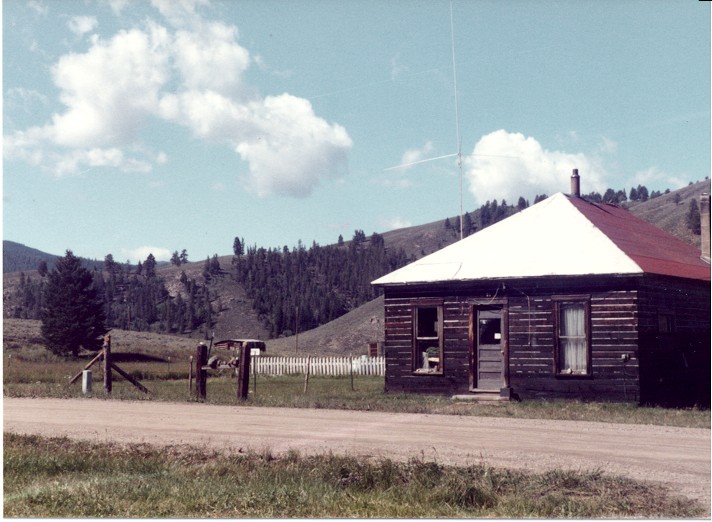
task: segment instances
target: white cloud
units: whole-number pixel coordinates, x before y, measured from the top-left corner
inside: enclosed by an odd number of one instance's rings
[[[29,112],[33,109],[37,109],[37,104],[46,105],[48,104],[48,100],[47,96],[33,89],[28,89],[20,87],[15,87],[7,90],[4,101],[5,109],[21,109],[26,112]]]
[[[277,194],[305,197],[323,180],[344,171],[346,156],[352,145],[349,135],[341,125],[327,122],[315,114],[309,101],[287,94],[259,97],[244,82],[244,74],[253,61],[248,50],[239,45],[237,28],[223,23],[203,20],[196,11],[202,0],[154,0],[153,4],[177,30],[173,31],[150,20],[143,27],[120,31],[108,39],[92,34],[87,52],[63,54],[51,70],[65,109],[54,114],[46,125],[18,131],[5,137],[5,151],[9,158],[35,162],[56,175],[76,174],[86,168],[109,166],[125,171],[146,171],[168,160],[164,153],[155,154],[139,143],[140,131],[153,118],[188,127],[197,138],[230,146],[248,165],[247,186],[259,196]],[[75,18],[77,32],[92,30],[96,20]]]
[[[235,27],[216,22],[202,25],[197,31],[178,31],[174,40],[174,61],[184,80],[184,85],[187,90],[214,91],[227,95],[234,95],[241,82],[241,76],[250,64],[250,56],[248,51],[236,43],[237,31]]]
[[[261,198],[274,193],[299,197],[306,197],[321,180],[342,171],[346,163],[346,152],[352,147],[352,142],[345,129],[337,124],[331,125],[314,114],[311,104],[306,100],[286,94],[269,96],[259,103],[252,104],[248,123],[256,127],[257,133],[240,137],[236,150],[244,160],[248,161],[250,166],[249,185]]]
[[[200,23],[201,18],[196,12],[197,7],[208,4],[208,0],[152,0],[151,3],[161,14],[165,18],[174,26],[178,27],[186,25],[190,25]]]
[[[147,258],[149,254],[153,254],[154,258],[158,261],[169,261],[171,257],[172,253],[170,250],[165,248],[152,246],[142,246],[131,249],[122,248],[121,253],[122,259],[126,259],[130,262],[135,264],[139,262],[139,261],[143,263]]]
[[[404,228],[411,227],[413,222],[406,220],[399,216],[394,217],[382,220],[380,222],[384,229],[384,231],[394,230]]]
[[[93,31],[98,25],[98,21],[96,17],[92,16],[75,16],[68,21],[67,25],[71,32],[80,37],[89,32]]]
[[[29,0],[27,3],[28,7],[29,7],[39,15],[42,16],[46,16],[49,10],[46,4],[37,0]]]
[[[108,0],[109,5],[113,13],[119,16],[123,10],[128,6],[130,0]]]
[[[403,155],[401,159],[400,165],[402,165],[404,169],[408,169],[413,164],[426,159],[433,149],[433,145],[431,141],[427,141],[422,148],[418,149],[408,149]]]
[[[609,176],[598,160],[581,153],[571,153],[545,150],[534,137],[526,137],[520,133],[511,133],[504,130],[498,130],[481,138],[475,146],[472,154],[464,160],[465,173],[472,194],[477,202],[482,203],[490,199],[505,199],[510,203],[515,202],[520,195],[530,200],[537,194],[545,193],[549,195],[558,192],[568,192],[570,187],[569,179],[574,168],[580,169],[582,193],[605,190]]]
[[[678,176],[674,176],[655,167],[649,167],[651,168],[636,172],[633,178],[636,185],[638,184],[646,186],[650,189],[650,186],[670,188],[674,189],[682,187],[688,184],[690,180],[686,180]]]
[[[613,153],[617,152],[618,148],[618,143],[615,141],[604,136],[601,138],[601,142],[599,146],[600,151],[604,153]]]

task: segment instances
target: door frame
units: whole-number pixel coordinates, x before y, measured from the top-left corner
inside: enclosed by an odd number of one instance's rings
[[[502,337],[501,341],[502,357],[502,375],[503,379],[502,388],[509,388],[509,348],[508,333],[509,329],[508,312],[508,302],[506,298],[501,299],[476,299],[470,301],[469,322],[469,360],[468,369],[469,389],[473,392],[476,388],[477,339],[477,318],[479,310],[500,310],[501,314],[501,331]]]

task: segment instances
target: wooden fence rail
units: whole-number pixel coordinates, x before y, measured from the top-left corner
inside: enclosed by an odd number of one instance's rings
[[[346,356],[320,357],[315,356],[307,357],[292,357],[260,356],[252,358],[253,372],[257,374],[272,375],[306,374],[308,369],[309,374],[313,376],[345,376],[352,375],[371,376],[385,376],[385,357],[350,357]]]

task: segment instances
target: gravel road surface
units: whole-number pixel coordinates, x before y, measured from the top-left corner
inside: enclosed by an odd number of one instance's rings
[[[710,430],[702,429],[581,422],[352,411],[220,406],[191,403],[140,402],[81,399],[36,399],[4,398],[4,430],[15,433],[66,436],[77,439],[126,443],[139,442],[157,445],[187,444],[231,451],[251,449],[279,453],[292,449],[311,454],[329,451],[403,459],[415,456],[455,465],[483,463],[493,466],[541,471],[554,468],[599,471],[667,484],[676,491],[710,505],[711,446]]]

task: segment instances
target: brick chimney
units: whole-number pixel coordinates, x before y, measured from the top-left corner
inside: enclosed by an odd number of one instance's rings
[[[578,173],[578,169],[573,169],[571,180],[571,196],[580,197],[580,178]]]
[[[710,263],[710,193],[702,193],[700,199],[700,213],[701,225],[700,229],[701,233],[701,258],[708,263]]]

